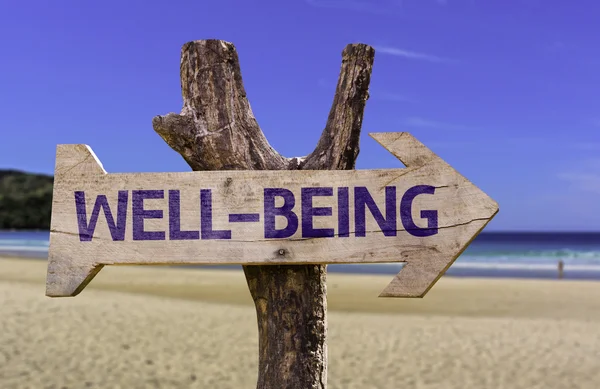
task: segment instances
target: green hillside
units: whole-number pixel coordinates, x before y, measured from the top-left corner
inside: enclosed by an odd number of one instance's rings
[[[43,229],[48,230],[50,227],[51,207],[53,184],[53,177],[48,175],[36,174],[32,174],[14,170],[0,170],[0,230],[5,229]]]

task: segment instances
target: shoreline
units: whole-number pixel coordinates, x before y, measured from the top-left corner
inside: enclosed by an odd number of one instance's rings
[[[600,299],[581,300],[581,296],[600,295],[600,283],[586,280],[565,280],[557,281],[541,279],[454,277],[443,276],[424,298],[378,298],[379,294],[394,277],[389,274],[355,274],[327,272],[328,310],[349,313],[408,314],[444,316],[491,317],[533,317],[559,319],[581,319],[597,316],[600,321]],[[38,260],[0,257],[0,284],[20,284],[35,288],[39,296],[50,301],[64,302],[74,300],[79,301],[82,297],[97,293],[114,293],[180,300],[232,306],[254,306],[248,290],[244,274],[239,266],[238,271],[225,270],[216,266],[199,266],[194,271],[180,266],[124,265],[105,266],[77,298],[50,298],[45,296],[47,264]]]
[[[560,280],[559,276],[558,265],[544,264],[504,263],[488,263],[456,262],[445,272],[444,277],[473,278],[504,278],[548,280]],[[328,273],[379,275],[395,275],[401,270],[401,263],[383,263],[381,264],[329,264]],[[562,280],[600,281],[600,265],[576,265],[564,264]],[[0,251],[0,258],[19,258],[29,260],[47,260],[47,252],[33,250],[28,252],[14,251]],[[241,269],[241,265],[174,265],[168,267],[188,269],[204,269],[237,270]]]

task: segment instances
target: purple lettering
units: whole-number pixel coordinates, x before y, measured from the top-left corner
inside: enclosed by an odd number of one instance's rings
[[[201,213],[201,239],[205,240],[214,239],[231,239],[231,230],[212,230],[212,193],[210,189],[203,189],[200,191]]]
[[[423,185],[419,185],[411,188],[403,195],[400,206],[400,210],[402,223],[407,232],[414,236],[423,237],[434,235],[438,232],[438,210],[421,210],[421,218],[426,218],[428,222],[428,228],[421,228],[416,225],[412,217],[412,204],[415,197],[420,194],[434,194],[435,190],[435,186]]]
[[[301,188],[302,216],[302,237],[306,238],[325,237],[334,237],[334,229],[318,229],[313,227],[313,216],[332,216],[332,207],[313,207],[312,200],[313,196],[333,196],[333,188],[329,187],[314,187],[312,188]]]
[[[75,191],[74,193],[79,233],[80,241],[92,241],[100,210],[102,207],[113,241],[123,241],[125,233],[127,211],[128,195],[128,191],[118,191],[117,218],[117,223],[115,224],[114,219],[109,206],[106,195],[98,195],[96,199],[89,223],[87,221],[86,203],[84,191]]]
[[[264,188],[264,234],[265,238],[287,238],[293,235],[298,230],[298,217],[292,210],[295,205],[295,201],[294,194],[289,190],[281,188]],[[276,216],[284,216],[287,220],[287,225],[284,229],[276,230]],[[284,197],[284,204],[280,207],[275,207],[275,197]]]
[[[396,203],[396,186],[386,186],[386,193],[385,197],[386,207],[386,215],[385,219],[366,187],[355,187],[354,193],[355,213],[355,236],[360,237],[366,236],[366,208],[368,207],[371,213],[385,236],[397,236]]]
[[[257,213],[252,213],[248,214],[230,214],[229,217],[229,221],[230,223],[235,222],[259,222],[260,220],[260,215]]]
[[[350,222],[349,217],[349,194],[348,187],[339,187],[338,190],[338,237],[349,237]]]
[[[157,218],[158,219],[163,218],[163,210],[145,210],[143,203],[145,199],[160,199],[164,198],[164,190],[134,190],[132,193],[132,208],[133,240],[165,240],[165,231],[144,231],[144,220],[147,219]]]
[[[199,231],[182,231],[180,223],[180,190],[169,190],[169,240],[195,240],[199,239],[200,233]]]

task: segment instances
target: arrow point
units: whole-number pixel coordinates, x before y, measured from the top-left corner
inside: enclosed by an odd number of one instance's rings
[[[409,133],[407,132],[387,132],[383,133],[369,133],[369,135],[396,157],[407,167],[419,167],[434,161],[442,161],[439,157],[428,148]]]
[[[387,291],[387,288],[380,293],[378,297],[383,298],[400,298],[398,297],[407,298],[422,298],[425,296],[423,295],[400,294],[395,294],[395,293],[391,291]]]
[[[379,297],[422,298],[445,272],[447,268],[452,264],[453,260],[445,260],[443,256],[434,256],[429,258],[426,263],[414,263],[408,262],[380,294]]]
[[[83,175],[96,174],[107,174],[101,163],[93,151],[88,145],[82,144],[62,144],[57,145],[56,158],[55,175],[68,174],[79,174]]]
[[[78,295],[96,275],[103,267],[103,265],[74,265],[69,261],[63,261],[55,258],[49,259],[46,286],[46,296],[51,297],[70,297]]]

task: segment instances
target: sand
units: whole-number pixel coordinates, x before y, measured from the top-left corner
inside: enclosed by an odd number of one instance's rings
[[[196,270],[153,267],[106,267],[78,297],[53,299],[44,296],[46,262],[37,260],[0,258],[0,389],[157,388],[255,388],[257,373],[257,333],[254,309],[241,271]],[[379,299],[376,294],[391,280],[389,276],[362,276],[330,273],[328,277],[329,311],[329,343],[328,387],[336,389],[373,388],[599,388],[600,384],[600,282],[453,278],[444,276],[424,299]]]

